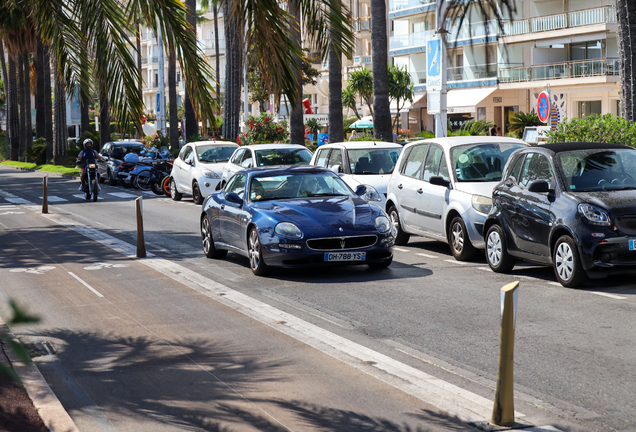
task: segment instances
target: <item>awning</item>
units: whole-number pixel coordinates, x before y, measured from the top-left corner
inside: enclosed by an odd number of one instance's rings
[[[456,113],[474,113],[478,110],[476,106],[497,89],[496,87],[485,87],[487,88],[464,89],[450,90],[447,94],[447,114]]]
[[[406,101],[403,106],[400,110],[400,113],[408,112],[411,107],[423,101],[426,95],[426,92],[415,92],[414,95],[413,102]],[[396,101],[391,101],[390,106],[390,111],[392,115],[397,115],[397,105]]]

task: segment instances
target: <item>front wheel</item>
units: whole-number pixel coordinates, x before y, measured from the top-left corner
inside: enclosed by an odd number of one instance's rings
[[[159,195],[164,195],[164,192],[161,185],[161,182],[154,179],[152,180],[151,181],[151,189],[154,194]]]
[[[404,232],[401,226],[398,210],[395,206],[391,206],[389,210],[389,216],[392,227],[394,238],[395,236],[395,245],[406,245],[410,238],[410,234]]]
[[[132,181],[134,187],[141,190],[146,191],[152,190],[150,184],[151,180],[151,176],[149,171],[143,171],[136,175]]]
[[[176,183],[174,179],[170,179],[170,188],[171,198],[175,201],[180,201],[182,198],[182,194],[178,192],[176,187]]]
[[[117,184],[117,179],[114,175],[112,171],[109,169],[108,168],[107,174],[108,184],[111,186],[113,186]]]
[[[194,182],[192,190],[193,190],[192,194],[193,198],[193,202],[198,205],[202,204],[203,202],[203,197],[200,191],[200,188],[197,182]]]
[[[96,178],[92,178],[91,181],[92,197],[94,202],[97,201],[98,197],[98,182]]]
[[[448,241],[451,247],[451,251],[455,259],[459,261],[467,261],[473,258],[477,252],[476,248],[473,246],[468,235],[467,229],[463,220],[460,216],[456,216],[451,222]]]
[[[201,224],[202,246],[205,256],[209,258],[224,258],[227,254],[227,250],[219,250],[215,247],[212,235],[210,222],[207,213],[201,220]]]
[[[570,236],[564,235],[557,240],[553,253],[553,260],[555,275],[563,287],[576,287],[582,285],[587,278],[587,276],[581,264],[577,247],[574,241]]]
[[[492,225],[487,232],[486,241],[486,259],[491,269],[497,273],[504,273],[512,270],[515,264],[515,258],[508,253],[506,244],[505,235],[502,228],[498,225]]]
[[[256,228],[252,228],[249,235],[248,242],[248,253],[249,257],[250,267],[252,271],[255,275],[260,276],[267,274],[269,270],[268,266],[264,262],[262,254],[262,249],[259,236]]]

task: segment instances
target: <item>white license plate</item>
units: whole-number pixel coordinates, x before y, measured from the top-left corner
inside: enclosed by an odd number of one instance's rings
[[[366,257],[366,252],[358,252],[356,253],[325,253],[324,257],[324,261],[364,261]]]
[[[631,251],[636,250],[636,240],[629,240],[629,250]]]

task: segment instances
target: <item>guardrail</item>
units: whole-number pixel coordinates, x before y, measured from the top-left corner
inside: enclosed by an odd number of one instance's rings
[[[504,23],[504,35],[508,36],[562,29],[597,24],[612,23],[616,23],[617,18],[616,7],[612,5],[576,11],[566,12],[557,14],[535,17]]]

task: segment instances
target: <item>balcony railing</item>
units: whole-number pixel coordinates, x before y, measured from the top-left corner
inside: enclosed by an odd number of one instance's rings
[[[542,16],[508,22],[504,24],[504,34],[507,36],[548,31],[576,27],[595,24],[603,24],[616,23],[617,16],[615,6],[610,5],[597,8],[568,12],[552,15]]]
[[[372,63],[372,57],[370,56],[355,56],[353,59],[354,66],[355,65],[364,64],[368,64]]]
[[[203,45],[204,49],[208,55],[213,54],[216,52],[215,43],[215,39],[206,39],[203,41]],[[219,42],[219,50],[220,52],[224,52],[226,48],[225,39],[220,37]]]
[[[447,41],[452,44],[456,40],[472,39],[490,36],[496,36],[499,34],[498,29],[498,25],[496,20],[490,20],[492,21],[478,22],[473,22],[468,25],[465,22],[461,27],[455,26],[451,27],[447,36]]]
[[[436,0],[389,0],[389,12],[394,12],[399,10],[417,7],[436,3]]]
[[[158,63],[158,55],[153,55],[151,58],[152,63]]]
[[[603,76],[619,76],[619,60],[616,58],[601,59],[563,62],[540,65],[506,68],[499,68],[499,79],[500,83],[522,82],[543,80]]]
[[[434,34],[434,30],[429,30],[423,32],[413,33],[406,35],[390,37],[389,44],[389,49],[394,50],[410,48],[417,47],[425,47],[428,39],[431,39],[433,34]]]
[[[369,31],[370,29],[370,17],[366,17],[362,18],[358,17],[360,18],[355,18],[353,22],[353,27],[354,31]]]
[[[497,77],[497,63],[493,63],[489,64],[483,64],[460,67],[447,68],[447,81],[464,81],[482,79],[493,78]]]

